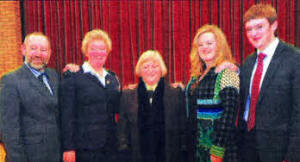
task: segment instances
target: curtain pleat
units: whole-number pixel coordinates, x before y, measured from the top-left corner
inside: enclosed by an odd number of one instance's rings
[[[130,50],[131,50],[130,46],[131,46],[130,40],[131,40],[130,30],[130,26],[129,11],[130,11],[129,7],[129,3],[131,3],[132,2],[121,1],[120,6],[120,23],[122,24],[120,27],[120,35],[119,40],[120,38],[121,52],[121,59],[122,61],[118,63],[121,64],[121,73],[126,75],[124,75],[122,76],[122,80],[134,81],[133,80],[133,76],[132,61],[131,54]]]
[[[279,24],[277,32],[279,37],[285,41],[300,46],[300,4],[299,0],[195,0],[183,0],[179,1],[161,0],[112,1],[110,0],[84,0],[68,1],[51,0],[47,1],[22,1],[24,15],[22,17],[24,35],[36,31],[40,31],[48,35],[51,41],[52,53],[49,66],[55,68],[59,71],[68,63],[82,64],[85,59],[81,52],[81,42],[85,33],[92,29],[99,28],[105,30],[110,36],[112,40],[112,51],[106,63],[106,68],[115,72],[123,85],[138,82],[134,70],[138,58],[142,52],[152,49],[157,50],[161,53],[168,69],[168,73],[166,77],[170,82],[181,81],[186,83],[189,79],[189,54],[193,38],[198,28],[205,24],[209,23],[217,25],[223,30],[231,47],[233,54],[236,59],[237,63],[242,63],[249,54],[254,50],[248,41],[246,37],[243,25],[243,14],[252,5],[259,2],[270,3],[277,9]]]
[[[300,23],[300,0],[296,0],[295,5],[296,6],[295,9],[295,25],[294,23],[295,29],[295,45],[299,47],[300,47],[300,33],[299,29]]]

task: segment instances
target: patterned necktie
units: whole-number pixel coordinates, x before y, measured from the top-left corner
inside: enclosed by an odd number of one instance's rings
[[[48,77],[47,73],[44,72],[42,73],[38,76],[39,81],[40,81],[46,86],[49,91],[50,91],[51,95],[53,95],[53,91],[51,85],[50,87],[49,79],[49,75]],[[46,79],[45,82],[43,78],[44,78],[44,75]],[[49,83],[46,83],[47,82]]]
[[[256,105],[258,100],[260,88],[260,84],[263,70],[263,60],[266,56],[265,54],[261,53],[258,56],[257,67],[253,78],[252,85],[251,93],[250,108],[250,112],[248,120],[248,129],[249,131],[254,128],[256,121]]]
[[[42,81],[40,82],[44,83],[43,79],[44,75],[47,79],[47,74],[45,72],[41,73],[38,77],[39,81]]]

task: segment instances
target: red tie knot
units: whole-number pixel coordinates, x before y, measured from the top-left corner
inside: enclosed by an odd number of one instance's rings
[[[262,53],[261,52],[258,56],[259,61],[260,60],[263,60],[266,56],[266,54]]]

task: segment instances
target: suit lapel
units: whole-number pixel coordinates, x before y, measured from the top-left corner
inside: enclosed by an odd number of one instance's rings
[[[245,74],[243,74],[244,76],[245,85],[244,83],[245,87],[246,85],[245,90],[245,96],[244,100],[245,100],[244,102],[246,103],[247,98],[249,94],[250,83],[251,81],[251,77],[254,66],[256,60],[257,54],[255,53],[250,59],[248,64],[245,67],[243,72],[241,72]]]
[[[98,78],[90,73],[83,73],[86,74],[87,78],[93,82],[94,82],[99,86],[102,88],[105,88],[103,84],[98,80]]]
[[[58,76],[56,75],[49,70],[47,69],[45,70],[48,76],[49,76],[48,80],[49,78],[48,82],[50,86],[51,87],[53,92],[53,96],[57,96],[58,92],[57,93],[58,89],[58,80],[60,80],[56,77]]]
[[[279,66],[280,62],[281,52],[284,47],[283,43],[281,42],[279,42],[278,47],[277,47],[269,65],[263,80],[262,85],[260,90],[258,104],[260,103],[263,98],[266,90],[269,86],[272,81],[273,76],[277,70]]]
[[[41,95],[46,96],[51,96],[51,95],[47,87],[40,81],[34,76],[28,67],[25,66],[27,65],[23,65],[22,70],[24,71],[24,75],[25,75],[30,85],[31,85],[30,88],[36,89]]]

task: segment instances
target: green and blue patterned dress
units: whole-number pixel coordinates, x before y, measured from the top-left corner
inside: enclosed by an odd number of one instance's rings
[[[235,141],[235,123],[238,106],[239,78],[237,73],[225,70],[220,73],[215,73],[215,68],[212,68],[203,78],[200,82],[198,78],[192,78],[189,83],[186,90],[187,108],[187,116],[191,126],[190,129],[191,141],[193,148],[196,162],[210,162],[210,154],[223,158],[223,162],[233,162],[238,161],[237,154],[237,147]]]

